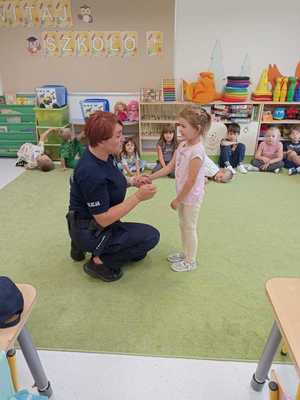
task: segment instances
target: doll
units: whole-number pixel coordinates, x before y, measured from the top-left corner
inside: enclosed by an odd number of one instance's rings
[[[118,119],[118,120],[122,121],[122,122],[127,120],[128,118],[127,111],[127,107],[125,103],[121,102],[117,102],[114,107],[114,112],[116,115]]]
[[[129,102],[127,106],[128,116],[128,120],[132,122],[140,120],[139,119],[139,107],[138,102],[139,101],[133,100]]]

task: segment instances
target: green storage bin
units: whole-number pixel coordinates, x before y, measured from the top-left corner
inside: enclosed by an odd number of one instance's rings
[[[54,109],[35,108],[34,111],[35,109],[36,122],[37,126],[52,127],[63,127],[69,123],[69,108],[70,107],[66,106],[65,107]]]

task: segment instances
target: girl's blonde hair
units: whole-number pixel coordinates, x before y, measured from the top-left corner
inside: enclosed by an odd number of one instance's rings
[[[281,132],[278,126],[272,126],[266,131],[268,132],[272,132],[276,133],[277,137],[278,140],[281,135]]]
[[[204,137],[210,128],[211,124],[211,117],[205,109],[201,108],[186,107],[179,113],[179,117],[180,117],[184,119],[194,128],[199,130],[199,134]]]

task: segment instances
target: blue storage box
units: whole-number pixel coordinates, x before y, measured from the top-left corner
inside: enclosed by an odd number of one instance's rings
[[[96,111],[100,111],[109,112],[109,103],[107,99],[86,99],[82,101],[80,101],[80,102],[82,113],[85,120],[89,118],[89,116],[96,112]]]
[[[63,107],[68,104],[67,103],[67,91],[65,87],[60,85],[44,85],[44,86],[37,88],[36,87],[37,101],[37,105],[41,108],[59,108]]]

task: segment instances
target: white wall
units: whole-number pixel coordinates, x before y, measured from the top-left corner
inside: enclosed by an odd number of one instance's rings
[[[183,78],[192,81],[196,80],[198,72],[208,70],[211,54],[216,40],[220,40],[223,54],[223,63],[225,75],[238,75],[245,56],[248,52],[251,64],[251,77],[255,88],[258,79],[262,69],[267,68],[269,63],[276,63],[282,74],[287,75],[294,75],[296,65],[300,59],[300,0],[289,0],[277,3],[273,0],[255,0],[249,1],[227,0],[223,2],[196,0],[176,0],[175,57],[175,75],[177,79]]]

